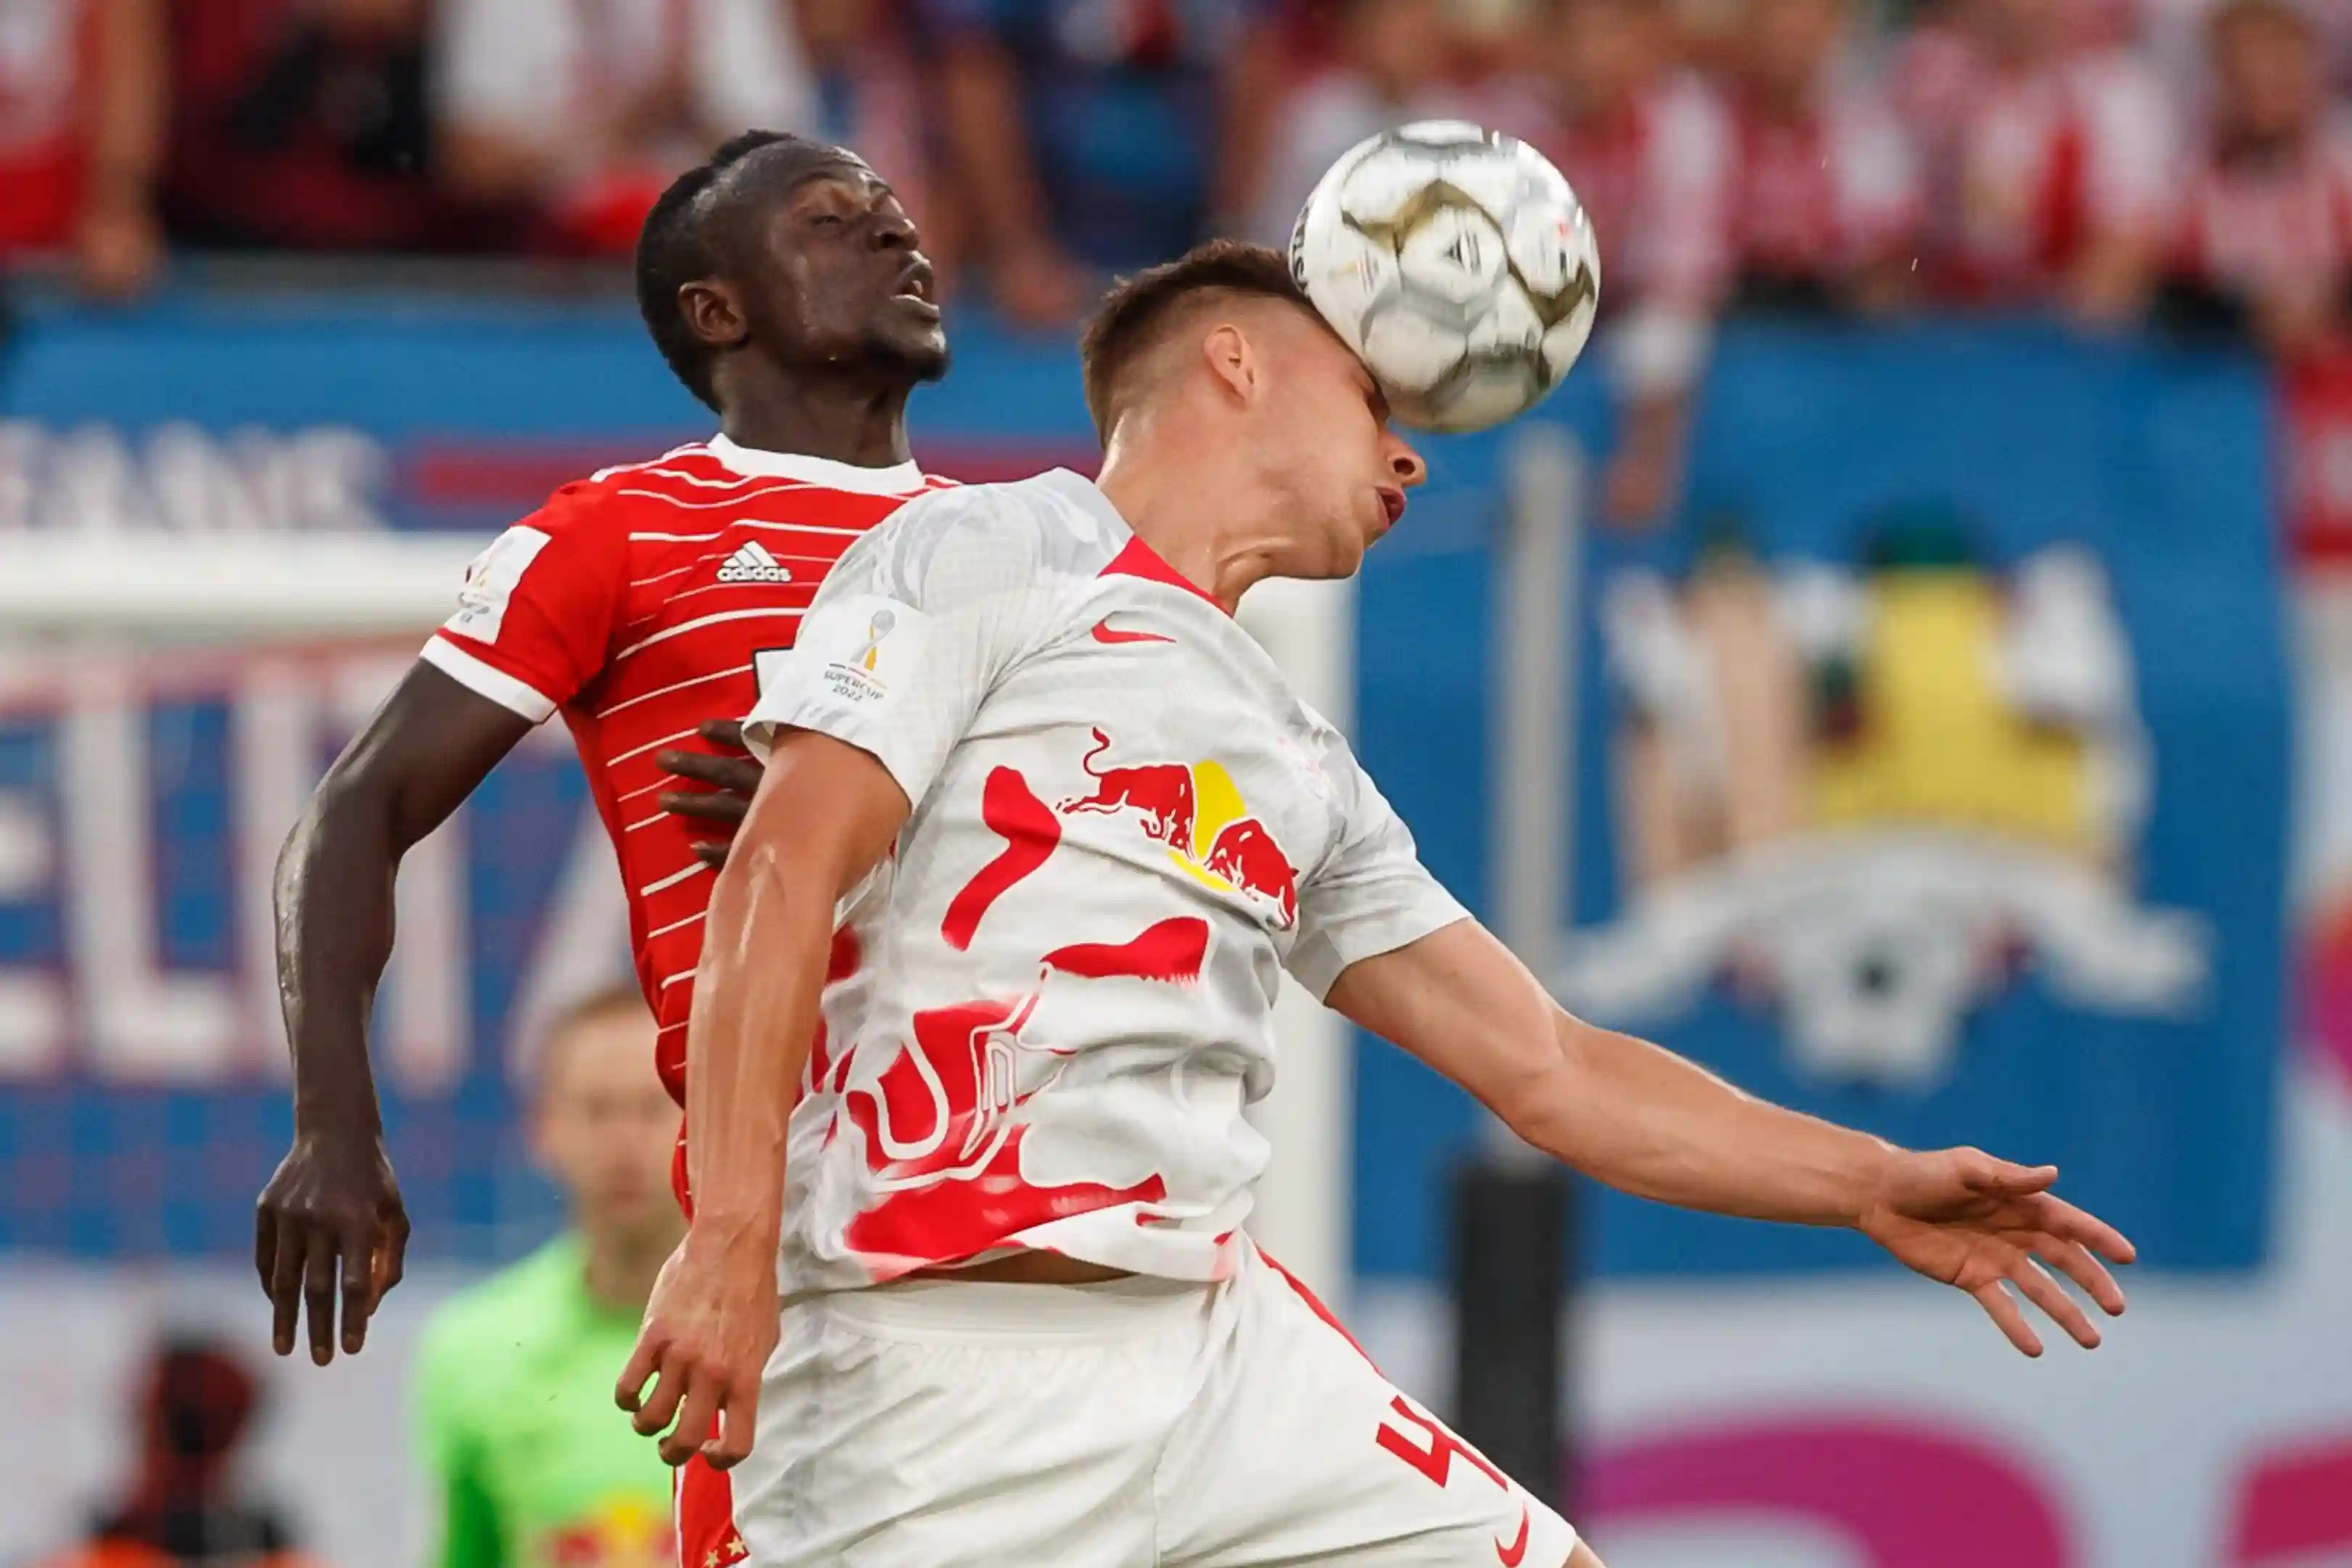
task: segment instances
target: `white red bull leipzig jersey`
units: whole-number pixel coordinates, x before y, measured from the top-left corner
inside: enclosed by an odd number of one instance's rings
[[[819,591],[794,649],[765,658],[747,735],[761,749],[786,725],[821,731],[866,750],[886,765],[914,807],[891,856],[843,903],[823,1017],[788,1138],[783,1275],[786,1290],[856,1286],[1012,1248],[1039,1248],[1139,1273],[1207,1280],[1228,1275],[1268,1145],[1242,1114],[1275,1079],[1271,1015],[1284,967],[1320,997],[1349,964],[1409,943],[1465,915],[1419,862],[1410,836],[1334,729],[1297,699],[1260,646],[1137,538],[1090,481],[1062,470],[1015,484],[946,490],[911,503],[850,549]]]

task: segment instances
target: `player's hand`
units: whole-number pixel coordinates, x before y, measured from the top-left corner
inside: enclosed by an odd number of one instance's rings
[[[712,720],[698,727],[699,736],[729,755],[667,749],[656,755],[656,764],[670,774],[713,786],[709,791],[668,791],[657,796],[661,810],[697,824],[715,825],[724,829],[724,837],[697,839],[694,853],[713,868],[722,866],[764,771],[745,747],[739,721]]]
[[[662,1458],[672,1467],[684,1465],[698,1451],[715,1468],[725,1470],[746,1458],[752,1448],[762,1373],[780,1335],[779,1308],[773,1249],[740,1248],[730,1254],[716,1244],[699,1243],[692,1230],[664,1266],[648,1302],[640,1336],[615,1391],[616,1404],[633,1415],[633,1426],[642,1436],[657,1436]]]
[[[392,1168],[379,1134],[326,1135],[298,1133],[295,1143],[262,1193],[257,1205],[256,1266],[273,1307],[273,1348],[281,1357],[293,1353],[302,1307],[308,1302],[310,1353],[319,1366],[332,1362],[336,1346],[336,1306],[339,1294],[342,1308],[341,1349],[352,1355],[362,1350],[369,1320],[384,1295],[400,1281],[410,1226]]]
[[[2125,1265],[2137,1256],[2131,1243],[2113,1227],[2050,1193],[2058,1174],[2055,1166],[2025,1167],[1999,1160],[1971,1147],[1894,1154],[1857,1226],[1910,1268],[1972,1295],[2018,1350],[2030,1356],[2042,1354],[2042,1345],[2011,1290],[2032,1301],[2083,1347],[2095,1348],[2100,1342],[2099,1329],[2042,1265],[2069,1278],[2110,1316],[2123,1313],[2126,1297],[2100,1259]]]

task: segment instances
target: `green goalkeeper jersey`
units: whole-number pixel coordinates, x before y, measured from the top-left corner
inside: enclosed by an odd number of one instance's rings
[[[434,1517],[441,1542],[429,1562],[440,1568],[675,1568],[670,1521],[670,1473],[651,1441],[637,1436],[613,1401],[613,1389],[633,1349],[639,1318],[596,1302],[585,1288],[583,1249],[567,1236],[443,1306],[426,1328],[417,1363],[417,1396],[425,1467],[437,1492]]]

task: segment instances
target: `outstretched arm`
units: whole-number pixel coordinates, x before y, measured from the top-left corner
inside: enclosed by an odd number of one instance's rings
[[[311,1356],[321,1366],[334,1358],[336,1295],[342,1299],[341,1349],[357,1354],[377,1300],[399,1280],[408,1224],[384,1147],[365,1033],[373,997],[394,942],[395,871],[404,852],[440,825],[531,727],[529,721],[420,660],[333,765],[281,851],[276,882],[279,990],[294,1068],[295,1142],[257,1201],[255,1263],[274,1308],[273,1344],[278,1355],[291,1354],[303,1303],[308,1301]]]
[[[1610,1186],[1656,1201],[1742,1217],[1858,1228],[1915,1270],[1969,1292],[2022,1352],[2039,1355],[2042,1345],[2003,1284],[2012,1285],[2086,1348],[2099,1342],[2097,1328],[2035,1259],[2068,1275],[2110,1314],[2122,1312],[2125,1298],[2099,1260],[2131,1261],[2131,1245],[2111,1227],[2050,1194],[2056,1169],[2019,1167],[1969,1148],[1918,1152],[1754,1099],[1657,1045],[1581,1023],[1559,1007],[1513,954],[1476,922],[1464,920],[1391,952],[1347,967],[1328,994],[1328,1005],[1464,1086],[1528,1142]]]
[[[836,903],[881,860],[911,811],[905,794],[878,760],[850,744],[811,731],[787,731],[780,739],[713,890],[690,1016],[687,1058],[689,1189],[694,1211],[687,1238],[663,1270],[615,1396],[642,1435],[660,1436],[663,1458],[678,1466],[699,1451],[722,1469],[751,1452],[761,1371],[777,1338],[776,1258],[782,1218],[786,1130],[816,1026]]]

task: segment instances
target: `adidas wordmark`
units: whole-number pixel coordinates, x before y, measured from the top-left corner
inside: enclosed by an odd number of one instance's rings
[[[719,584],[786,584],[793,581],[791,571],[780,563],[763,545],[755,541],[743,543],[723,563],[716,574]]]

